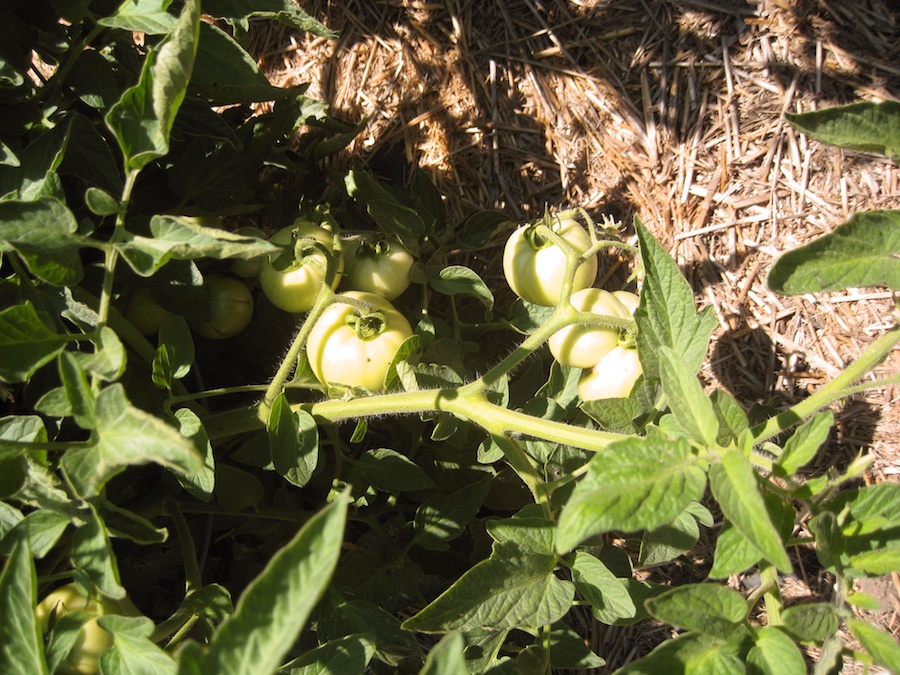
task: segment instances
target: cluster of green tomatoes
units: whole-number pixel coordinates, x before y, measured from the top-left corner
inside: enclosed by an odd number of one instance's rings
[[[506,280],[514,292],[525,301],[541,306],[556,307],[562,300],[562,293],[568,270],[567,255],[554,238],[568,246],[582,259],[574,272],[569,301],[577,311],[612,319],[631,319],[639,303],[639,296],[624,290],[609,291],[593,287],[598,271],[597,254],[585,255],[593,246],[591,234],[569,213],[550,216],[520,227],[511,234],[504,248],[503,264]],[[598,321],[567,326],[553,335],[548,342],[551,354],[561,365],[584,369],[579,385],[579,395],[582,400],[627,397],[642,373],[633,338],[610,321],[605,325],[593,325]],[[549,229],[542,232],[541,225]]]

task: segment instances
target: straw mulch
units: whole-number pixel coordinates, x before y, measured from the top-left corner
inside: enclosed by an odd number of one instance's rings
[[[900,10],[892,0],[450,0],[300,0],[304,10],[341,34],[337,41],[317,39],[265,23],[254,28],[252,48],[268,77],[278,84],[310,83],[310,93],[331,103],[333,113],[351,122],[365,117],[369,126],[339,161],[366,162],[379,169],[391,158],[426,169],[446,198],[451,217],[459,218],[480,209],[497,208],[521,222],[557,206],[583,206],[594,216],[610,213],[626,222],[639,215],[682,266],[700,305],[712,305],[719,322],[709,360],[701,375],[707,384],[725,388],[746,404],[791,404],[835,375],[890,324],[891,296],[879,289],[859,289],[813,297],[782,297],[769,292],[764,281],[775,256],[830,230],[857,211],[900,207],[899,167],[883,159],[825,147],[793,131],[782,119],[784,111],[806,111],[856,100],[900,99]],[[813,469],[844,466],[862,451],[877,457],[867,481],[900,480],[898,389],[871,391],[834,407],[838,422],[833,440]],[[594,629],[595,648],[614,666],[645,651],[624,633]],[[899,631],[896,578],[885,585],[883,612],[873,618],[892,631]],[[797,597],[828,590],[804,571]],[[900,356],[896,352],[878,372],[897,372]],[[502,241],[481,255],[496,260]]]

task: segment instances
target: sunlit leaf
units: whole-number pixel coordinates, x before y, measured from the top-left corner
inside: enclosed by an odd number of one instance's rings
[[[900,161],[900,102],[892,100],[877,103],[866,101],[840,106],[834,106],[804,113],[786,113],[785,117],[792,126],[822,142],[844,148],[860,151],[882,154],[896,161]]]
[[[35,616],[37,577],[27,538],[21,537],[15,544],[0,573],[0,672],[11,675],[40,675],[48,672],[44,658],[41,632]]]
[[[68,336],[57,334],[47,326],[30,303],[13,306],[0,312],[0,380],[8,382],[25,382],[41,367],[53,359],[62,351],[69,340]]]

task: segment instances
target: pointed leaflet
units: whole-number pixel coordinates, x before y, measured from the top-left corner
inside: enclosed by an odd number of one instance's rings
[[[784,446],[783,452],[776,459],[774,469],[777,474],[784,477],[791,476],[798,470],[811,461],[818,450],[827,439],[834,421],[834,417],[832,411],[825,411],[814,416],[796,429]]]
[[[692,440],[707,447],[715,447],[718,435],[718,420],[711,401],[704,393],[699,382],[693,373],[689,371],[683,359],[669,347],[664,346],[659,349],[660,365],[660,373],[663,388],[668,404],[681,428],[689,435]]]
[[[355,633],[345,637],[330,641],[305,653],[301,656],[282,667],[279,672],[282,675],[342,675],[346,673],[364,673],[369,662],[375,654],[375,644],[369,635]]]
[[[770,517],[758,485],[755,471],[746,456],[738,450],[732,450],[723,455],[720,462],[713,464],[709,471],[710,487],[726,518],[740,531],[742,535],[782,572],[787,573],[791,571],[791,564],[780,535]]]
[[[720,585],[707,583],[684,586],[673,589],[646,601],[647,608],[653,617],[672,625],[726,639],[738,626],[744,625],[749,611],[748,603],[740,593]]]
[[[34,201],[20,201],[12,200],[0,201],[0,251],[10,247],[21,254],[32,273],[47,282],[56,285],[76,284],[84,273],[78,248],[91,244],[90,240],[77,233],[78,226],[75,217],[66,205],[55,199],[45,197]]]
[[[11,306],[0,313],[0,381],[11,382],[26,382],[42,366],[46,364],[64,349],[70,337],[55,333],[47,326],[30,303]]]
[[[677,518],[690,502],[701,500],[706,484],[706,473],[686,440],[673,440],[651,437],[635,437],[611,444],[589,462],[586,474],[576,486],[560,517],[556,549],[561,553],[568,551],[587,538],[610,530],[633,531],[656,528]]]
[[[96,400],[96,426],[89,445],[70,448],[63,456],[61,465],[82,497],[97,494],[106,481],[123,470],[127,465],[156,462],[187,474],[202,470],[203,460],[193,444],[175,429],[152,415],[131,405],[121,384],[116,383],[101,391]]]
[[[893,673],[900,673],[900,646],[893,635],[882,629],[868,622],[855,619],[850,619],[850,625],[851,631],[873,658],[876,663],[883,666]]]
[[[44,659],[41,635],[34,610],[36,602],[36,574],[27,538],[22,536],[14,544],[0,574],[0,672],[10,675],[38,675],[47,673],[47,666]]]
[[[620,618],[633,618],[636,613],[636,607],[624,583],[618,578],[599,559],[584,551],[577,551],[572,566],[572,578],[577,590],[591,606],[591,611],[595,618],[603,623],[611,624]]]
[[[800,114],[787,113],[785,117],[791,125],[821,142],[849,149],[885,155],[896,162],[900,162],[900,102],[888,100],[880,103],[868,102],[859,102],[843,106],[837,106]]]
[[[90,580],[103,594],[116,599],[125,598],[126,592],[120,582],[118,568],[109,533],[106,526],[93,505],[89,504],[82,513],[83,521],[75,530],[72,538],[71,553],[72,562],[75,568],[86,574]]]
[[[302,487],[308,483],[318,463],[318,427],[313,417],[304,410],[293,410],[282,392],[273,402],[267,423],[267,431],[271,456],[276,471],[297,487]]]
[[[767,282],[770,288],[781,293],[792,295],[843,290],[850,287],[886,286],[894,290],[900,290],[900,211],[881,210],[858,213],[829,233],[801,247],[785,253],[777,260],[770,273]]]
[[[709,306],[698,313],[694,307],[694,296],[689,284],[682,275],[676,263],[652,236],[640,220],[636,219],[635,226],[639,239],[642,259],[645,270],[645,279],[639,306],[635,313],[638,328],[637,339],[638,349],[645,377],[649,380],[658,380],[660,367],[658,351],[661,346],[668,346],[682,356],[690,371],[696,374],[705,359],[711,333],[717,322]]]
[[[465,644],[463,636],[457,632],[451,632],[444,636],[430,651],[420,675],[467,675],[466,660],[464,650]]]
[[[267,673],[275,671],[305,625],[311,611],[327,587],[337,563],[343,536],[349,493],[343,492],[337,499],[311,518],[294,538],[273,557],[262,573],[251,582],[237,604],[234,614],[222,624],[214,634],[201,668],[202,672],[224,675]]]
[[[807,670],[803,656],[796,644],[787,634],[778,627],[764,626],[756,631],[754,638],[755,644],[748,652],[746,662],[753,667],[755,672],[761,675],[805,675]]]
[[[168,153],[170,132],[191,76],[198,37],[200,9],[198,0],[187,0],[171,33],[147,55],[138,84],[128,89],[106,116],[107,124],[113,132],[124,155],[126,173],[138,172],[151,161]]]

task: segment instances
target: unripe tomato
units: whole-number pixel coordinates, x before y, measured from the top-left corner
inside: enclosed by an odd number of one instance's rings
[[[272,266],[274,256],[270,256],[262,260],[259,273],[259,280],[266,297],[277,307],[285,311],[295,313],[308,311],[313,305],[325,278],[327,260],[324,252],[311,244],[308,249],[300,251],[300,257],[285,269],[279,270]],[[305,238],[310,238],[320,244],[329,252],[333,251],[333,236],[331,232],[311,222],[299,219],[292,225],[281,229],[272,236],[270,240],[274,244],[291,245],[296,241]],[[334,286],[335,288],[341,276],[335,273]],[[342,271],[343,263],[341,258],[338,262],[338,272]]]
[[[258,276],[261,266],[262,257],[253,259],[234,259],[231,263],[231,272],[236,275],[243,278],[252,278]],[[234,230],[234,234],[250,237],[255,237],[260,239],[264,239],[265,235],[262,230],[254,226],[244,226]]]
[[[367,313],[361,313],[355,306],[337,302],[326,308],[313,327],[307,340],[306,351],[311,368],[318,380],[324,384],[332,383],[352,387],[362,387],[375,393],[383,391],[387,371],[401,344],[412,335],[412,329],[406,318],[387,300],[376,294],[349,290],[343,295],[365,303],[371,308]]]
[[[223,275],[209,275],[203,280],[210,293],[210,320],[202,322],[194,322],[192,326],[196,333],[211,339],[225,339],[240,333],[251,321],[254,311],[253,297],[247,286],[237,278]]]
[[[630,315],[634,315],[635,312],[639,304],[640,299],[638,295],[629,291],[619,290],[611,292],[627,309]]]
[[[609,398],[627,398],[642,372],[642,368],[636,350],[620,346],[616,346],[609,352],[591,369],[585,372],[580,380],[578,389],[580,398],[585,401]]]
[[[124,313],[124,317],[143,335],[148,336],[157,334],[163,323],[170,317],[171,313],[157,303],[149,289],[142,287],[137,287],[130,294]]]
[[[596,364],[610,351],[619,344],[619,330],[579,325],[569,325],[551,336],[548,342],[553,357],[562,365],[580,368],[591,368]],[[602,289],[588,288],[572,294],[570,301],[575,309],[600,315],[627,319],[630,315],[628,308],[611,293]]]
[[[410,273],[416,260],[402,245],[398,240],[374,240],[363,237],[356,237],[346,242],[343,252],[345,267],[341,287],[343,289],[376,293],[388,300],[393,300],[405,291],[411,283]]]
[[[53,591],[39,602],[35,610],[36,617],[45,633],[49,628],[51,616],[59,617],[67,613],[83,610],[88,612],[91,616],[83,625],[76,641],[68,655],[56,672],[65,675],[91,675],[99,672],[99,661],[101,653],[113,644],[113,636],[97,624],[97,620],[103,613],[102,608],[93,600],[82,594],[74,584],[69,584]]]
[[[504,273],[508,284],[519,297],[534,304],[545,306],[557,306],[566,270],[566,259],[564,251],[550,241],[538,235],[535,224],[523,225],[513,232],[505,246],[503,260]],[[551,221],[550,228],[579,253],[584,253],[591,245],[590,234],[573,218],[558,218]],[[598,263],[596,256],[592,256],[578,267],[574,275],[573,291],[577,291],[591,286],[596,278]]]

